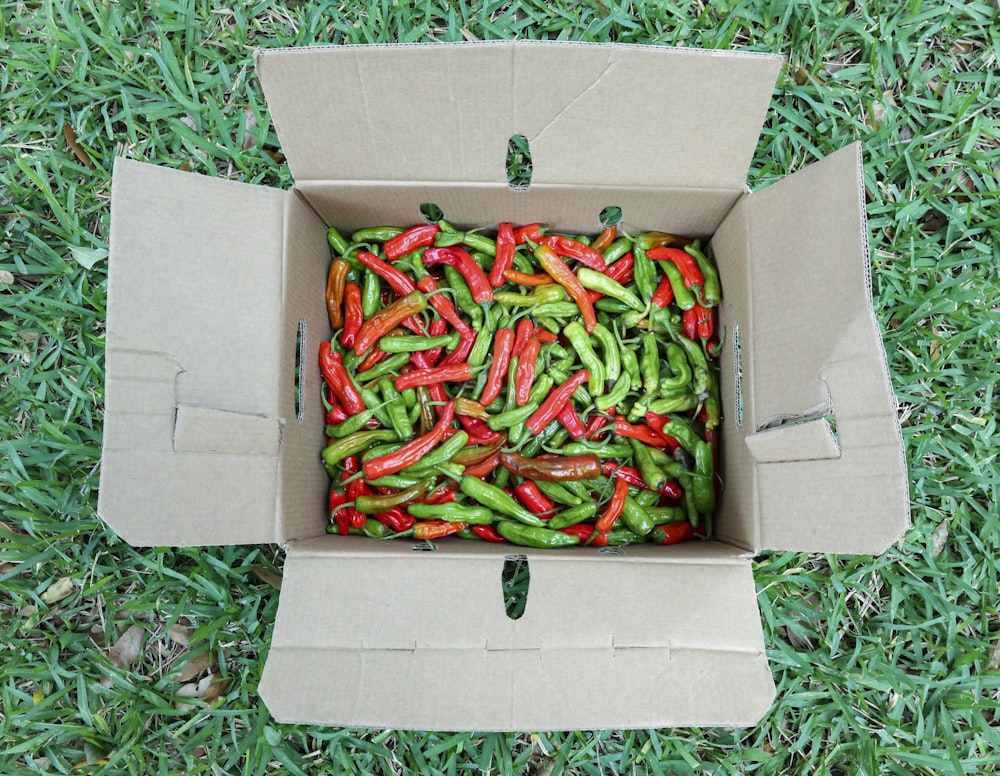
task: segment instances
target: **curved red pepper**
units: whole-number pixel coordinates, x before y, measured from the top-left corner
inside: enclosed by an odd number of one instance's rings
[[[325,340],[320,343],[319,352],[320,368],[326,382],[345,410],[352,416],[364,411],[366,408],[360,394],[343,364],[338,353],[332,353],[330,341]]]
[[[483,478],[491,474],[501,463],[501,453],[499,449],[480,462],[466,467],[464,471],[464,475],[479,478]]]
[[[529,417],[525,424],[532,433],[537,434],[556,417],[576,389],[589,380],[590,375],[588,370],[581,369],[549,393],[548,397],[544,400],[538,410]]]
[[[437,224],[430,224],[411,227],[399,235],[384,243],[383,250],[388,260],[394,260],[421,247],[432,246],[436,236],[441,230]]]
[[[426,308],[427,300],[422,293],[415,291],[397,300],[368,319],[362,326],[353,347],[354,352],[358,355],[362,355],[385,335],[403,321]]]
[[[415,523],[415,518],[401,507],[397,506],[381,513],[375,514],[374,517],[393,531],[397,533],[404,532],[412,528]]]
[[[468,363],[412,370],[395,379],[396,390],[401,392],[409,388],[414,388],[422,385],[426,386],[439,385],[443,382],[464,382],[472,379],[472,367]]]
[[[689,309],[682,311],[682,333],[688,340],[697,341],[698,314],[695,306]]]
[[[470,327],[460,316],[451,301],[441,293],[433,293],[439,289],[436,281],[428,274],[417,282],[417,288],[426,294],[430,305],[457,330],[463,334],[467,331],[472,331]]]
[[[648,445],[662,449],[670,446],[668,441],[661,435],[647,425],[639,424],[629,424],[624,416],[619,415],[615,417],[614,428],[614,433],[619,436],[636,439]]]
[[[520,358],[522,352],[529,339],[534,335],[534,324],[529,318],[522,318],[517,324],[515,331],[515,337],[511,352],[511,358]]]
[[[687,288],[704,287],[704,276],[695,259],[685,251],[677,248],[663,246],[650,249],[646,254],[648,258],[658,260],[668,260],[673,262],[681,273]]]
[[[514,488],[514,494],[524,507],[533,513],[540,516],[546,517],[550,517],[555,510],[555,505],[537,486],[532,480],[527,480]]]
[[[571,258],[588,267],[602,273],[606,272],[607,265],[602,255],[591,247],[571,238],[560,235],[544,236],[540,242],[554,251],[557,255],[567,258]]]
[[[392,290],[400,296],[405,296],[415,290],[416,286],[410,277],[395,267],[383,261],[370,252],[359,252],[356,257],[361,264],[386,281]]]
[[[544,236],[541,224],[536,222],[531,224],[521,226],[513,231],[515,243],[519,245],[529,241],[537,243],[540,243]]]
[[[496,242],[496,256],[488,278],[490,284],[494,289],[503,286],[507,279],[506,274],[513,266],[516,243],[512,224],[508,222],[501,222],[498,227],[498,232]]]
[[[441,366],[446,366],[464,363],[467,359],[476,340],[476,334],[471,328],[467,331],[461,332],[461,338],[458,347],[446,356],[441,362]]]
[[[504,277],[509,281],[521,285],[534,287],[553,284],[555,281],[548,275],[544,273],[530,274],[514,270],[505,270]]]
[[[364,319],[362,308],[362,296],[360,286],[353,282],[347,282],[344,291],[344,321],[343,330],[340,340],[343,347],[348,348],[352,347],[362,326]]]
[[[522,407],[528,403],[536,372],[536,364],[541,344],[537,338],[531,337],[520,353],[515,375],[515,399],[517,406]]]
[[[695,538],[695,528],[688,522],[681,522],[679,523],[670,523],[658,526],[650,533],[649,538],[654,542],[663,545],[675,544]]]
[[[475,535],[486,541],[496,543],[506,543],[506,541],[496,530],[492,525],[473,525],[471,529]]]
[[[581,312],[587,333],[592,333],[597,323],[594,307],[587,295],[587,291],[576,276],[562,259],[546,245],[540,245],[535,249],[535,254],[542,266],[551,277],[565,289],[568,294],[577,304]]]
[[[433,247],[426,250],[423,255],[423,263],[429,266],[437,264],[446,264],[454,267],[462,276],[471,290],[473,298],[476,303],[485,303],[493,300],[493,289],[487,276],[467,251],[454,245],[449,247]]]
[[[667,423],[669,423],[669,418],[666,416],[647,411],[645,417],[647,425],[663,437],[668,443],[669,449],[673,450],[677,449],[680,445],[678,441],[664,430]]]
[[[582,438],[586,435],[586,428],[576,411],[571,402],[567,402],[560,411],[557,416],[558,421],[567,431],[574,440],[578,440]]]
[[[591,546],[601,547],[608,545],[608,536],[604,533],[596,532],[596,528],[593,524],[583,523],[580,523],[559,529],[561,532],[576,536],[580,538],[580,545],[587,544]]]
[[[672,302],[674,298],[674,293],[668,277],[664,275],[659,282],[651,298],[651,302],[661,308],[664,308]]]
[[[444,438],[445,434],[454,418],[454,401],[449,401],[437,423],[430,431],[393,452],[367,461],[363,467],[366,478],[370,481],[386,475],[395,473],[417,463],[433,449]]]
[[[620,517],[624,507],[625,499],[628,493],[629,483],[622,478],[616,478],[614,488],[611,496],[604,510],[595,523],[595,529],[603,533],[610,531],[614,524]]]
[[[507,372],[511,357],[512,346],[515,338],[515,333],[509,328],[500,328],[495,334],[493,358],[489,367],[487,378],[484,388],[479,400],[483,406],[488,406],[499,397]]]

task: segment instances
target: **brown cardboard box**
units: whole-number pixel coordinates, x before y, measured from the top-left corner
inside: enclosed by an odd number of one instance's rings
[[[447,729],[569,729],[752,724],[768,710],[775,692],[764,649],[750,558],[761,548],[857,553],[883,551],[908,524],[907,475],[885,356],[872,308],[859,146],[848,147],[755,194],[746,191],[746,175],[782,59],[775,56],[632,46],[525,42],[316,48],[257,52],[256,65],[296,186],[287,192],[120,160],[114,169],[107,346],[106,426],[99,507],[107,523],[136,546],[280,542],[287,551],[280,608],[260,693],[277,720],[347,725]],[[711,238],[723,279],[724,494],[717,520],[718,541],[602,554],[596,549],[527,552],[531,576],[526,613],[515,622],[505,615],[499,578],[507,547],[441,541],[436,552],[412,552],[410,544],[325,535],[327,478],[318,455],[324,443],[316,347],[330,333],[323,298],[329,256],[324,229],[419,221],[418,206],[430,201],[461,227],[539,220],[569,231],[595,232],[602,207],[619,205],[630,233],[653,227]],[[529,138],[535,170],[528,191],[512,191],[504,174],[508,139],[517,132]],[[296,407],[296,338],[302,330],[302,407]]]

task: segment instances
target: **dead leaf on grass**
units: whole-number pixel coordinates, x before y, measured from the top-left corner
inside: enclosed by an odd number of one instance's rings
[[[8,285],[12,285],[15,281],[15,276],[10,272],[6,270],[2,270],[0,273],[0,284]]]
[[[171,641],[183,647],[188,647],[190,637],[193,631],[189,628],[179,622],[171,626],[169,633]]]
[[[254,565],[252,569],[256,576],[276,590],[281,590],[282,582],[282,577],[281,575],[262,566]]]
[[[866,122],[869,127],[877,131],[881,126],[886,117],[886,113],[884,108],[880,102],[874,101],[871,105],[871,109]]]
[[[241,149],[245,152],[257,145],[258,139],[254,131],[258,126],[255,114],[253,113],[252,109],[249,105],[244,108],[244,136]]]
[[[178,677],[178,681],[184,682],[188,682],[204,672],[210,668],[212,664],[212,656],[206,651],[192,658],[185,662]]]
[[[801,86],[810,83],[817,86],[825,86],[825,82],[817,76],[811,74],[804,68],[800,66],[796,68],[793,74],[793,79],[797,85]]]
[[[228,683],[229,679],[224,679],[215,673],[211,673],[196,683],[186,684],[179,688],[176,694],[183,698],[196,698],[210,704],[218,700]],[[176,709],[183,711],[194,709],[195,705],[179,701],[174,704]]]
[[[41,596],[42,600],[46,603],[51,605],[68,597],[74,591],[74,583],[70,577],[63,577],[51,584]]]
[[[936,528],[933,533],[932,540],[932,557],[937,558],[944,549],[947,543],[949,535],[949,528],[946,520],[943,520]]]
[[[1000,637],[997,637],[994,641],[993,647],[991,651],[988,666],[990,670],[995,670],[1000,669]]]
[[[141,654],[143,641],[146,633],[142,626],[132,625],[121,634],[117,641],[110,649],[108,653],[108,660],[118,668],[127,669]],[[113,684],[113,680],[108,676],[104,676],[101,681],[102,686],[109,687]]]
[[[79,144],[76,132],[72,126],[68,123],[63,125],[63,132],[65,139],[79,161],[89,168],[94,170],[94,164],[85,149]]]

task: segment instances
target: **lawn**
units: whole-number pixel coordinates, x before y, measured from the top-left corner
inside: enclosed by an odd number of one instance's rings
[[[695,4],[580,0],[300,2],[238,2],[216,9],[206,0],[0,2],[0,584],[0,773],[360,773],[561,773],[956,774],[1000,771],[1000,652],[997,425],[1000,336],[1000,11],[995,0],[935,3],[731,0]],[[102,427],[103,360],[110,175],[115,155],[256,183],[291,186],[250,59],[253,48],[309,44],[473,40],[511,37],[663,44],[778,52],[787,57],[749,176],[755,190],[858,138],[863,141],[875,311],[884,335],[909,464],[913,527],[880,557],[764,552],[754,562],[764,633],[777,686],[776,704],[755,728],[459,734],[288,726],[271,721],[256,692],[277,606],[281,553],[277,546],[133,549],[104,527],[96,511]]]

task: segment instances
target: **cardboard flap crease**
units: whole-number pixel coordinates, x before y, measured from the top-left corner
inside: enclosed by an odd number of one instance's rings
[[[761,548],[878,553],[907,526],[907,471],[881,337],[872,312],[859,146],[848,147],[756,193],[746,192],[746,176],[782,58],[773,56],[633,46],[506,41],[471,44],[317,47],[256,52],[255,62],[296,186],[287,192],[120,159],[115,163],[110,234],[106,402],[99,513],[123,538],[136,545],[196,545],[281,542],[287,549],[281,603],[259,692],[279,721],[448,730],[574,729],[753,724],[766,713],[775,692],[765,653],[750,557]],[[723,490],[713,543],[549,552],[445,540],[432,552],[417,552],[406,543],[326,536],[328,479],[319,456],[326,439],[316,347],[331,334],[323,293],[330,259],[325,229],[418,221],[420,204],[435,202],[461,228],[540,220],[570,231],[596,231],[602,207],[620,205],[630,234],[654,227],[711,238],[723,282],[721,378]],[[515,621],[505,615],[501,575],[506,555],[526,555],[530,576],[525,614]],[[533,178],[527,191],[510,190],[505,169],[508,140],[515,132],[526,135],[532,152]]]

